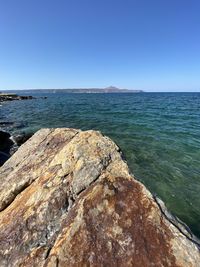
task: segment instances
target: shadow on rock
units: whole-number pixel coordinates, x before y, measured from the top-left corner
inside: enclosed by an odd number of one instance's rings
[[[31,133],[25,134],[27,133],[22,133],[15,136],[11,136],[10,133],[3,131],[0,130],[0,166],[2,166],[9,158],[12,155],[16,152],[19,147],[20,146],[28,140],[33,134]]]

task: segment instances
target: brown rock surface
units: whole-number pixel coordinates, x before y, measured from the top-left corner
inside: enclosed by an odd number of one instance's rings
[[[181,223],[176,221],[164,208],[162,202],[154,197],[144,186],[130,175],[127,165],[122,159],[120,150],[110,139],[95,131],[83,131],[72,129],[44,129],[39,131],[24,144],[19,149],[0,169],[0,267],[19,266],[55,267],[70,266],[136,266],[140,267],[153,266],[200,266],[200,255],[198,247],[198,241],[185,228]]]

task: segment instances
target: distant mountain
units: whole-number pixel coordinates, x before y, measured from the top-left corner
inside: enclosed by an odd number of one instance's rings
[[[108,93],[116,93],[123,92],[121,93],[126,92],[124,93],[130,92],[135,93],[144,92],[141,90],[122,89],[112,86],[109,86],[111,87],[107,87],[99,90],[105,91],[103,92]]]

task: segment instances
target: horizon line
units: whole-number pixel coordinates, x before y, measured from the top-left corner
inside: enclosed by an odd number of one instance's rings
[[[99,87],[94,87],[82,88],[79,87],[75,88],[32,88],[14,89],[0,89],[0,93],[2,91],[29,91],[50,90],[70,90],[87,89],[91,90],[94,89],[103,89],[101,90],[108,88],[108,87],[103,88]],[[199,89],[192,91],[183,91],[179,90],[173,91],[158,91],[152,90],[135,89],[118,88],[116,88],[120,90],[135,91],[142,91],[138,93],[200,93],[200,89]]]

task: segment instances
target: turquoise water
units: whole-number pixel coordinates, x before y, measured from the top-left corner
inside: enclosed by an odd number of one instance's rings
[[[195,234],[200,236],[200,93],[152,93],[130,94],[77,94],[29,92],[28,94],[40,96],[47,95],[48,99],[41,99],[22,101],[8,102],[3,104],[0,108],[0,122],[8,122],[13,123],[4,128],[14,133],[24,131],[26,132],[35,131],[43,127],[69,127],[85,129],[96,129],[111,137],[121,148],[124,153],[130,168],[136,177],[140,180],[153,192],[163,199],[169,209],[176,215],[186,222]]]

